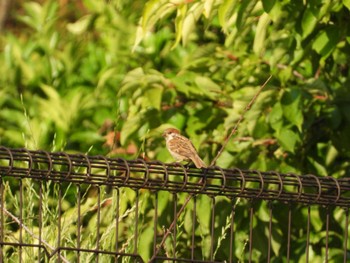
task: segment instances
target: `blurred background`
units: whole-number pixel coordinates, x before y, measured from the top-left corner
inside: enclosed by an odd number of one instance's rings
[[[244,108],[269,76],[274,76],[249,111],[217,162],[219,166],[302,173],[313,173],[319,175],[346,176],[349,170],[350,126],[349,60],[350,48],[350,1],[329,1],[191,1],[177,0],[169,1],[87,0],[67,1],[48,1],[0,0],[0,145],[15,147],[119,156],[130,159],[140,158],[170,162],[172,158],[166,150],[161,133],[167,127],[176,127],[191,139],[206,163],[210,163],[239,118]]]

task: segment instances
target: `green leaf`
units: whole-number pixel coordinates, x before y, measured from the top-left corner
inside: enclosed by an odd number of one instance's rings
[[[205,0],[204,7],[204,16],[208,19],[209,19],[212,13],[213,8],[215,1],[216,0],[207,0],[206,2]]]
[[[224,33],[226,34],[230,33],[228,32],[229,26],[230,26],[233,19],[231,18],[236,14],[232,11],[234,11],[236,6],[237,6],[237,0],[224,0],[224,1],[220,6],[218,10],[218,16],[219,22],[221,26]]]
[[[302,36],[304,40],[314,29],[318,21],[318,14],[316,14],[317,10],[316,8],[312,8],[308,7],[305,11],[302,18]]]
[[[339,35],[340,29],[334,26],[330,26],[324,30],[321,31],[316,38],[313,43],[312,47],[317,53],[321,55],[325,58],[329,56],[336,47],[337,44],[340,38],[340,33]]]
[[[223,151],[223,152],[220,156],[217,161],[217,165],[224,168],[231,168],[232,164],[236,158],[233,155],[226,151]]]
[[[161,106],[162,96],[163,92],[163,88],[161,85],[157,84],[153,84],[152,87],[146,88],[146,89],[143,95],[143,108],[152,107],[158,110],[160,110]]]
[[[162,215],[163,211],[166,211],[166,209],[169,203],[171,194],[167,191],[159,191],[158,194],[158,211],[159,215]]]
[[[175,42],[172,48],[175,48],[178,44],[180,41],[182,36],[181,33],[183,29],[184,20],[186,16],[187,10],[187,4],[182,4],[180,8],[178,8],[177,13],[177,15],[175,20],[176,36]]]
[[[207,77],[200,76],[196,76],[194,81],[198,88],[207,96],[213,99],[214,99],[214,92],[220,92],[221,90],[220,86],[218,85],[209,78]]]
[[[114,78],[112,77],[119,73],[117,68],[116,67],[112,67],[102,72],[100,77],[99,78],[97,86],[97,89],[99,89],[103,87],[109,79]]]
[[[122,128],[120,135],[120,142],[122,146],[125,146],[126,145],[128,140],[132,134],[139,130],[139,129],[142,125],[142,121],[141,117],[142,113],[140,111],[139,114],[137,114],[133,116],[128,117],[127,121],[125,123]],[[137,108],[139,107],[133,106],[133,108]]]
[[[326,167],[322,164],[318,162],[313,158],[310,156],[308,157],[307,158],[312,165],[316,170],[318,175],[327,176],[328,174]]]
[[[208,212],[208,204],[209,204],[213,201],[207,196],[203,195],[199,197],[197,201],[197,219],[199,223],[204,235],[208,235],[209,233],[209,226],[211,214],[209,213]]]
[[[302,128],[303,120],[304,120],[302,111],[301,102],[301,91],[297,88],[293,88],[293,89],[285,91],[283,95],[282,96],[281,103],[284,117],[291,123],[294,124],[301,132]]]
[[[271,20],[268,14],[266,13],[264,13],[260,16],[259,21],[256,30],[255,38],[254,39],[253,50],[255,54],[260,55],[261,55],[264,49],[264,47],[266,35],[267,28],[271,21]]]
[[[82,17],[77,21],[76,22],[67,24],[67,30],[71,32],[72,33],[77,35],[82,34],[86,32],[91,22],[93,15],[87,15]]]
[[[350,11],[350,0],[343,0],[343,2],[344,6],[346,6]]]
[[[206,96],[212,98],[213,98],[213,94],[207,89],[211,88],[216,89],[217,85],[209,79],[205,77],[198,76],[193,72],[186,72],[171,78],[171,80],[175,86],[178,91],[183,93],[187,96],[194,95]]]
[[[295,152],[295,146],[300,140],[300,138],[298,134],[290,129],[289,129],[286,127],[282,129],[281,130],[276,136],[279,142],[285,150],[286,150],[293,153]]]
[[[190,36],[193,30],[194,30],[195,24],[198,20],[203,11],[203,7],[202,3],[196,2],[198,3],[193,4],[191,8],[188,11],[184,20],[182,30],[181,32],[176,32],[178,33],[176,34],[181,33],[182,41],[183,45],[186,46],[188,42]]]
[[[276,0],[262,0],[263,7],[265,11],[266,13],[267,11],[267,13],[271,11],[274,6],[276,2]]]
[[[279,102],[275,104],[270,113],[268,117],[269,122],[271,126],[275,131],[279,132],[282,127],[283,123],[283,112],[281,104]]]
[[[149,226],[141,232],[141,234],[139,238],[142,242],[138,242],[138,243],[140,254],[144,261],[146,261],[150,258],[151,254],[150,252],[152,247],[151,248],[153,241],[153,235],[154,231],[153,230],[153,226]]]

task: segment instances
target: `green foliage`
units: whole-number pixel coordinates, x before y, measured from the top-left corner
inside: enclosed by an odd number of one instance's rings
[[[58,1],[26,2],[11,20],[20,27],[9,27],[0,39],[0,145],[37,149],[74,151],[116,155],[128,158],[144,157],[168,162],[172,160],[165,149],[161,133],[166,127],[175,126],[191,139],[205,161],[210,164],[247,105],[260,86],[271,74],[273,78],[244,117],[243,121],[218,160],[220,166],[302,173],[313,173],[321,176],[330,175],[334,177],[347,176],[349,170],[350,128],[349,58],[350,46],[350,1],[315,0],[311,1],[231,1],[167,1],[102,1],[84,0],[78,9],[72,2],[69,7],[60,6]],[[272,248],[276,257],[283,254],[286,216],[281,212],[275,212]],[[244,222],[248,215],[242,210],[242,214],[237,213],[236,220],[242,231],[237,232],[238,243],[235,249],[236,260],[246,260],[248,222]],[[206,258],[208,245],[208,215],[203,207],[205,202],[198,199],[199,223],[196,233]],[[150,231],[147,213],[152,197],[145,197],[145,227],[139,231],[143,241],[144,259],[148,257],[152,241],[148,239]],[[313,260],[319,261],[322,256],[319,241],[324,229],[320,221],[313,220],[315,234],[312,250]],[[179,227],[179,252],[187,249],[184,240],[188,237],[191,215],[191,206],[182,219],[185,223]],[[266,207],[258,208],[259,216],[254,225],[255,236],[266,236]],[[221,236],[216,258],[227,258],[227,242],[221,229],[214,235]],[[261,245],[253,254],[254,261],[265,261],[266,242],[261,241]],[[223,212],[221,226],[226,226],[230,208],[227,200],[216,205],[228,206]],[[170,221],[165,215],[170,201],[165,196],[162,204],[164,225]],[[300,258],[305,240],[300,239],[300,244],[295,244],[294,258]],[[74,204],[70,203],[65,213],[75,212]],[[97,219],[91,214],[91,227]],[[121,213],[127,211],[125,200]],[[111,237],[103,236],[106,245]],[[107,219],[105,229],[110,229]]]

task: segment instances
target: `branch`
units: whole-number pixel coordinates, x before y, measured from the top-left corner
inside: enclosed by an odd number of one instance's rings
[[[250,109],[264,88],[270,80],[272,77],[272,75],[270,75],[263,85],[260,87],[258,91],[251,100],[245,108],[243,112],[238,120],[235,125],[228,137],[227,137],[218,153],[211,163],[210,166],[214,166],[217,160],[222,153],[232,136],[235,134],[238,128],[238,127],[244,118],[245,115]]]

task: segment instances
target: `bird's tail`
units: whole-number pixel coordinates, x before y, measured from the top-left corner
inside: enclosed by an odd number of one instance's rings
[[[192,160],[196,167],[199,168],[206,168],[207,166],[201,158],[197,155],[196,154]]]

